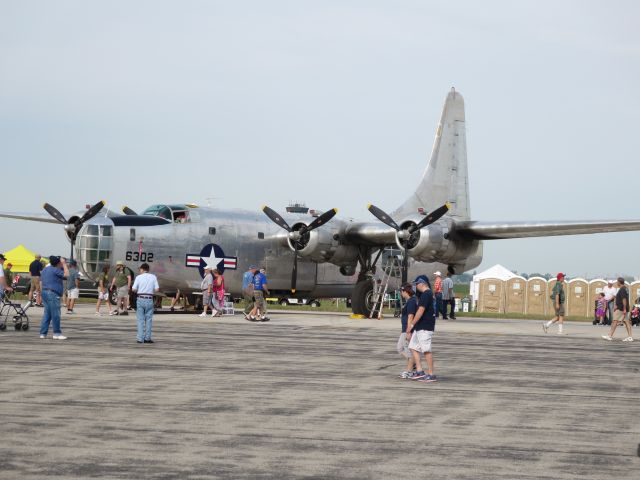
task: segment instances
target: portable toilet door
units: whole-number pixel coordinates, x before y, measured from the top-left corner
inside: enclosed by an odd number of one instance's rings
[[[479,292],[480,290],[478,311],[486,313],[504,313],[503,288],[504,283],[501,279],[490,278],[488,279],[483,279],[480,281]]]
[[[640,302],[637,301],[640,296],[640,281],[634,281],[634,282],[629,285],[628,284],[629,292],[629,301],[632,306],[637,303],[640,303]]]
[[[505,289],[506,287],[505,296],[506,298],[505,313],[512,313],[523,314],[525,310],[526,289],[527,281],[524,277],[515,277],[506,281]]]
[[[566,310],[565,314],[574,316],[587,317],[591,316],[593,313],[591,306],[592,302],[589,293],[589,285],[587,281],[581,278],[577,278],[565,283],[566,288],[565,295],[565,302]]]
[[[589,282],[589,289],[590,313],[590,317],[592,312],[595,319],[595,315],[596,305],[595,303],[599,295],[607,284],[605,280],[601,279],[594,279]]]
[[[547,283],[546,279],[539,277],[533,277],[528,279],[526,287],[526,292],[525,313],[530,314],[547,315],[547,300],[548,296],[547,289]]]

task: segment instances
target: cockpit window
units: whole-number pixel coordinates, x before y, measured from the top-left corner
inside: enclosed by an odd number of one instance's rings
[[[78,237],[76,246],[81,269],[90,279],[96,280],[99,273],[103,267],[110,264],[111,257],[113,228],[111,225],[99,225],[91,224],[85,226]]]

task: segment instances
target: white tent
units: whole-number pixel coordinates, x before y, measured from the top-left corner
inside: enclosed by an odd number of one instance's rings
[[[475,275],[470,283],[470,294],[472,298],[472,305],[475,305],[478,299],[479,293],[479,288],[480,280],[488,278],[493,278],[505,281],[518,276],[506,268],[499,264],[496,264],[488,269]]]

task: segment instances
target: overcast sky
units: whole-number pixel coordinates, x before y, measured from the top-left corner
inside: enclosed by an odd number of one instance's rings
[[[0,207],[4,212],[40,212],[45,200],[67,214],[104,198],[115,210],[126,204],[138,211],[153,203],[212,201],[216,206],[257,210],[265,203],[280,211],[293,199],[319,209],[338,207],[341,215],[370,220],[366,207],[369,201],[391,211],[414,189],[426,165],[444,98],[453,85],[465,98],[472,217],[477,220],[640,219],[637,157],[639,149],[640,4],[632,1],[315,1],[59,1],[0,0],[0,155],[3,198]],[[568,272],[571,276],[624,273],[640,276],[639,232],[486,242],[483,268],[499,263],[517,271]],[[0,219],[0,252],[21,243],[44,254],[69,251],[61,226]]]

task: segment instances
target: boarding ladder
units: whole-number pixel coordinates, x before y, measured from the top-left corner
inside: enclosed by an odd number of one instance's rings
[[[374,289],[372,294],[373,302],[369,318],[376,318],[381,319],[385,298],[388,292],[389,284],[391,277],[398,278],[402,270],[402,259],[397,255],[389,255],[383,266],[381,278],[374,280]]]

